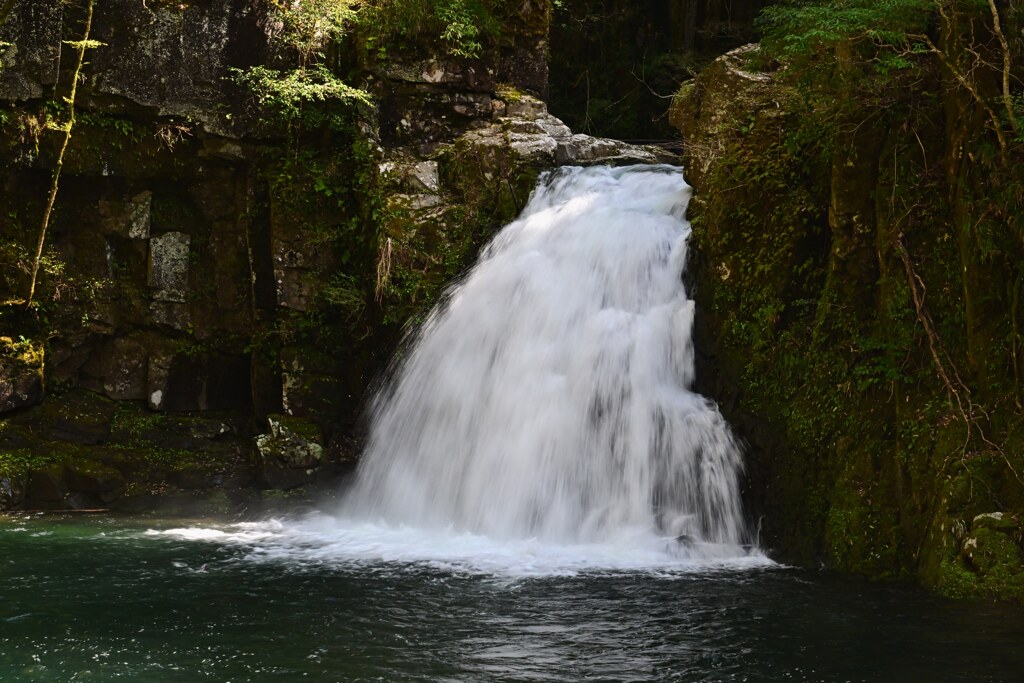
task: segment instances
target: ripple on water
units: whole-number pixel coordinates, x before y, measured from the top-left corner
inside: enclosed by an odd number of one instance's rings
[[[428,558],[408,529],[332,535],[321,528],[326,520],[305,518],[238,525],[153,523],[150,530],[93,521],[31,520],[31,531],[53,531],[50,537],[0,532],[0,557],[19,559],[0,570],[0,680],[5,681],[313,681],[812,681],[1016,683],[1024,667],[1022,611],[993,605],[950,604],[913,590],[835,580],[822,575],[769,566],[697,568],[678,559],[599,565],[595,559],[620,558],[623,550],[552,550],[533,544],[531,562],[510,564],[496,543],[456,536],[450,546]],[[475,547],[487,560],[467,565],[467,554]]]

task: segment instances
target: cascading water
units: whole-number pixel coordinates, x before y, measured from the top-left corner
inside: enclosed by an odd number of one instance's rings
[[[689,230],[684,215],[690,192],[678,167],[568,168],[551,174],[535,192],[521,217],[504,229],[484,251],[479,262],[432,313],[395,367],[393,379],[374,399],[369,443],[344,514],[425,529],[447,528],[497,539],[530,539],[561,544],[602,544],[640,537],[660,539],[691,558],[741,557],[744,535],[737,481],[742,461],[729,429],[713,404],[690,389],[695,374],[691,335],[695,307],[682,282]]]

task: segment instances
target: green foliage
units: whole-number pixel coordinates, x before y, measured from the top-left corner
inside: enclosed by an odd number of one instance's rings
[[[387,46],[397,39],[414,39],[429,35],[437,36],[450,54],[459,57],[471,58],[478,56],[482,48],[481,40],[485,34],[494,32],[498,29],[489,7],[481,0],[373,0],[360,10],[360,22],[368,30],[367,42],[370,49],[380,55],[386,54]]]
[[[481,0],[376,0],[362,4],[356,0],[304,0],[300,2],[274,0],[271,9],[271,19],[279,28],[274,37],[279,46],[295,54],[297,66],[288,70],[258,66],[234,73],[236,80],[253,93],[260,108],[271,111],[286,122],[294,121],[304,114],[303,105],[337,102],[348,104],[370,104],[370,94],[348,84],[325,65],[328,50],[342,41],[358,26],[362,29],[361,35],[370,51],[382,56],[395,40],[436,36],[451,55],[466,58],[479,56],[484,34],[497,29],[488,9]]]
[[[359,279],[350,274],[340,272],[333,275],[320,289],[319,294],[324,304],[338,308],[347,321],[357,321],[363,318],[369,297],[365,287]]]
[[[341,39],[349,31],[356,17],[356,2],[352,0],[304,0],[300,2],[285,0],[275,0],[271,6],[271,20],[280,28],[273,36],[279,47],[295,55],[295,68],[286,70],[271,68],[263,65],[251,67],[246,70],[231,70],[235,80],[253,94],[258,108],[271,113],[281,122],[289,124],[301,117],[305,105],[335,102],[346,104],[368,104],[371,100],[367,93],[346,83],[324,65],[327,48]]]
[[[43,451],[27,448],[16,448],[12,449],[0,449],[0,477],[9,478],[18,478],[26,476],[29,471],[41,469],[60,460],[52,451]]]
[[[906,46],[909,35],[925,32],[935,7],[935,0],[788,0],[783,3],[765,8],[761,16],[761,23],[764,33],[762,44],[769,54],[791,60],[804,60],[840,44],[867,41],[877,45]],[[895,63],[891,62],[885,68],[892,68]]]
[[[322,51],[330,42],[338,40],[347,32],[356,17],[357,0],[273,0],[271,7],[271,19],[277,21],[282,28],[276,37],[283,44],[295,50],[299,55],[301,68],[308,67],[318,57],[322,56]]]
[[[368,93],[346,84],[321,65],[287,71],[274,70],[263,66],[253,67],[245,71],[235,71],[238,81],[253,93],[260,108],[272,112],[284,121],[290,121],[299,117],[304,104],[321,103],[332,101],[369,104],[370,100]]]

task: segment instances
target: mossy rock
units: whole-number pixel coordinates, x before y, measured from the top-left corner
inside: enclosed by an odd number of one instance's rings
[[[1008,532],[1019,531],[1021,527],[1020,523],[1011,515],[1001,512],[993,512],[976,515],[972,521],[972,531],[983,529],[989,529],[997,531]]]
[[[0,413],[5,413],[17,409],[38,404],[42,400],[45,393],[44,372],[44,361],[45,357],[43,345],[27,340],[14,341],[11,337],[0,337]]]
[[[256,437],[254,453],[258,472],[264,485],[274,489],[290,489],[310,483],[315,479],[316,472],[325,462],[325,453],[319,428],[314,424],[300,418],[282,415],[270,415],[268,419],[269,432]]]
[[[989,528],[981,528],[973,531],[963,542],[961,552],[962,557],[969,562],[982,578],[995,574],[1006,575],[1024,575],[1024,552],[1009,534]]]
[[[962,543],[959,557],[943,562],[940,569],[939,591],[944,594],[955,598],[986,597],[1024,601],[1024,551],[1011,535],[988,528],[980,528],[970,534]]]

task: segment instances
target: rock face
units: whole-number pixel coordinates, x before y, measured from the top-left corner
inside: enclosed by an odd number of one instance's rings
[[[698,347],[704,355],[699,380],[748,443],[748,509],[764,521],[762,540],[782,560],[826,565],[875,577],[911,576],[948,594],[1024,597],[1024,557],[1021,552],[1024,499],[1024,423],[1014,401],[1012,353],[1005,347],[987,346],[1003,380],[992,380],[992,368],[972,365],[970,350],[986,325],[1010,331],[1015,301],[993,286],[984,290],[1005,307],[976,325],[965,324],[978,245],[956,229],[963,180],[942,170],[959,166],[944,157],[966,129],[939,101],[921,105],[920,92],[950,92],[935,64],[923,64],[915,76],[885,92],[833,93],[848,105],[839,118],[819,117],[784,70],[762,71],[755,65],[756,45],[727,53],[681,90],[672,106],[672,122],[684,135],[687,178],[696,189],[689,213],[694,229]],[[998,284],[1017,271],[1014,259],[991,264],[991,281]],[[993,173],[977,156],[968,176]],[[998,385],[1005,393],[972,415]],[[971,201],[983,201],[980,188]]]
[[[233,0],[197,3],[138,2],[131,0],[109,0],[96,5],[91,38],[105,45],[90,54],[88,76],[90,96],[111,110],[142,107],[156,116],[175,116],[199,121],[207,131],[230,134],[235,127],[223,106],[235,92],[226,74],[229,67],[242,68],[267,59],[267,33],[260,25],[265,14],[258,3]],[[9,20],[0,29],[0,39],[12,44],[2,55],[4,68],[0,72],[0,100],[23,101],[44,97],[59,80],[61,41],[75,39],[81,17],[74,7],[66,11],[61,0],[40,0],[17,3]]]
[[[85,5],[46,0],[17,3],[0,34],[0,141],[0,229],[0,335],[46,340],[46,360],[1,366],[0,411],[39,405],[45,385],[57,387],[59,394],[21,416],[6,445],[19,464],[45,452],[38,465],[7,467],[0,449],[0,474],[9,482],[0,505],[99,505],[108,493],[69,477],[85,446],[98,452],[98,466],[121,470],[127,491],[195,490],[238,479],[235,445],[254,445],[253,432],[275,434],[267,419],[302,421],[325,460],[349,466],[358,445],[357,418],[371,380],[382,370],[409,322],[419,320],[489,237],[520,210],[541,172],[560,164],[655,162],[668,158],[658,151],[571,133],[545,106],[550,5],[546,0],[502,4],[502,33],[483,39],[479,57],[462,60],[443,53],[429,35],[410,37],[381,58],[349,44],[332,47],[330,66],[374,95],[374,108],[347,107],[335,101],[312,107],[300,126],[279,123],[232,76],[252,65],[289,69],[295,56],[279,44],[269,2],[240,0],[175,3],[114,0],[97,3],[88,56],[77,91],[77,120],[66,155],[33,308],[21,307],[59,140],[51,125],[53,101],[68,93],[71,42],[82,37]],[[180,440],[158,430],[126,431],[110,424],[127,402],[137,423],[161,423],[187,413],[187,424],[222,411],[253,426],[213,439]],[[334,466],[296,466],[288,457],[272,466],[258,447],[252,456],[265,486],[286,487],[310,481]],[[56,410],[66,400],[84,401],[80,388],[114,401],[80,412]],[[167,467],[141,455],[148,447],[186,465]],[[125,450],[141,464],[122,464],[115,455]],[[183,456],[192,447],[204,456],[197,463]]]

